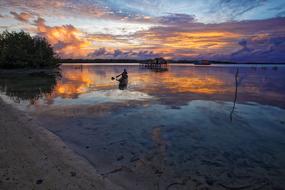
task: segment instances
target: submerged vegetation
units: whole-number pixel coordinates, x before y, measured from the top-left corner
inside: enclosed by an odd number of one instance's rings
[[[57,57],[51,46],[45,38],[38,36],[32,37],[30,34],[23,31],[19,32],[11,32],[5,31],[0,34],[0,68],[5,68],[9,69],[14,68],[53,68],[59,66]]]

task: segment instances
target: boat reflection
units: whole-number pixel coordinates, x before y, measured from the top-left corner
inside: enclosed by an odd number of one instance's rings
[[[119,85],[118,86],[119,90],[126,90],[128,85],[128,81],[119,81]]]

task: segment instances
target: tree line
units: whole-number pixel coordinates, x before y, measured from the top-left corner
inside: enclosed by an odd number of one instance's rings
[[[51,68],[58,67],[59,65],[57,56],[51,46],[45,38],[38,36],[32,37],[30,34],[23,31],[17,32],[11,32],[5,31],[0,34],[0,68],[5,68],[9,69],[18,68]]]

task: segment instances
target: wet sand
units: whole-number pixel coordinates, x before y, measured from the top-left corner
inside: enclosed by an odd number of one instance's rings
[[[35,120],[31,118],[24,113],[13,108],[5,103],[0,98],[0,189],[11,190],[22,189],[20,190],[45,189],[59,190],[66,189],[70,190],[73,189],[120,189],[97,173],[94,167],[90,165],[88,161],[77,155],[64,144],[57,136],[40,126],[40,124]]]

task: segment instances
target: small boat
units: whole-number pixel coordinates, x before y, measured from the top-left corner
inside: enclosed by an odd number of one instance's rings
[[[119,82],[119,89],[121,90],[125,90],[127,87],[128,83],[128,79],[122,79],[122,78],[118,80]]]
[[[128,79],[122,79],[122,78],[118,80],[120,84],[125,85],[129,84],[128,83]]]

